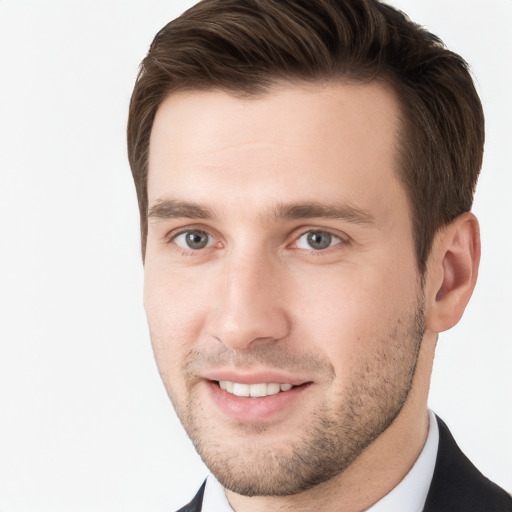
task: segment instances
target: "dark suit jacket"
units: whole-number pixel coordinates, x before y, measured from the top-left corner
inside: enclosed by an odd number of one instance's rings
[[[439,445],[436,463],[432,481],[423,512],[512,512],[512,497],[502,489],[482,475],[462,452],[456,443],[445,423],[439,418],[437,418],[439,429]],[[176,512],[201,512],[205,484],[204,482],[199,491],[191,502]]]

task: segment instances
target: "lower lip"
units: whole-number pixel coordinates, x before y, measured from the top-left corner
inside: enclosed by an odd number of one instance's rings
[[[275,418],[281,413],[287,412],[310,386],[309,383],[294,387],[290,390],[263,397],[240,397],[221,389],[217,382],[211,381],[207,382],[210,394],[213,400],[222,413],[235,420],[243,422],[257,422],[268,421]]]

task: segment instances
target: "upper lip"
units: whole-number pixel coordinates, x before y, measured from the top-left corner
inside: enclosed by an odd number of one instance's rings
[[[311,380],[297,376],[287,375],[284,373],[273,371],[267,371],[247,373],[234,370],[213,370],[204,373],[202,375],[204,379],[212,381],[226,381],[245,384],[273,383],[282,384],[290,384],[296,386],[311,382]]]

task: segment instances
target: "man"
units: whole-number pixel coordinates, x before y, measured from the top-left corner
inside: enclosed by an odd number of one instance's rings
[[[212,475],[185,510],[221,511],[300,510],[512,511],[511,496],[480,474],[458,448],[444,423],[426,408],[437,334],[458,323],[475,287],[480,254],[478,222],[470,210],[482,158],[484,136],[482,108],[464,61],[392,7],[374,0],[204,0],[158,32],[140,71],[132,98],[128,130],[129,156],[139,199],[145,272],[145,303],[153,347],[162,379],[179,417]]]

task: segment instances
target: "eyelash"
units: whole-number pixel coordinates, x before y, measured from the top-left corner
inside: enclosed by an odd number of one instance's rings
[[[345,241],[342,237],[329,231],[325,230],[313,230],[311,229],[304,232],[295,238],[295,245],[297,245],[301,239],[307,235],[326,235],[329,237],[328,241],[329,245],[327,247],[314,249],[312,248],[303,248],[297,247],[298,250],[305,250],[310,252],[316,255],[325,253],[327,251],[331,248],[344,243]],[[307,244],[311,243],[308,236]]]
[[[324,254],[330,249],[339,245],[344,247],[350,244],[351,241],[347,235],[325,229],[311,228],[306,228],[300,230],[293,238],[293,243],[296,244],[304,236],[310,233],[325,234],[338,240],[339,241],[323,249],[310,249],[310,250],[298,248],[294,250],[308,251],[307,252],[316,256]],[[221,242],[210,244],[203,248],[195,249],[189,248],[187,249],[176,244],[176,239],[183,234],[194,232],[203,233],[215,241],[216,237],[203,228],[191,226],[187,226],[177,231],[173,231],[166,236],[166,240],[169,245],[173,245],[176,250],[183,256],[189,256],[197,255],[205,249],[209,249],[214,245],[221,245]]]
[[[197,255],[203,251],[203,249],[199,249],[185,248],[180,246],[175,243],[176,239],[183,234],[195,232],[202,233],[206,234],[209,237],[214,240],[217,239],[213,235],[206,230],[198,227],[190,226],[186,226],[177,231],[173,231],[166,235],[166,243],[171,246],[178,252],[183,256],[192,256]],[[212,247],[210,245],[204,249]]]

